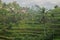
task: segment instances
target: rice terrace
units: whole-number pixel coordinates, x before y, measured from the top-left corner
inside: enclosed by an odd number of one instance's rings
[[[60,6],[59,4],[58,6],[58,1],[54,1],[57,3],[57,5],[54,5],[52,9],[52,7],[48,7],[49,5],[47,7],[40,5],[36,4],[38,3],[34,4],[36,1],[36,0],[30,0],[34,2],[31,4],[28,3],[31,1],[26,0],[28,1],[24,1],[24,0],[22,1],[24,2],[27,2],[27,4],[24,4],[23,2],[23,6],[22,4],[20,6],[20,3],[22,3],[22,2],[21,0],[0,0],[0,40],[60,40]],[[41,2],[38,0],[37,1],[37,2]],[[53,2],[52,0],[50,1]],[[49,4],[48,1],[47,3]]]

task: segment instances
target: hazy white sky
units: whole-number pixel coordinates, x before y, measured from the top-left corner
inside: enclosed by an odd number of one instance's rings
[[[2,0],[3,2],[7,2],[7,3],[15,1],[18,1],[16,2],[23,6],[31,6],[35,4],[42,6],[44,6],[48,8],[50,8],[54,6],[55,5],[60,5],[60,0]]]

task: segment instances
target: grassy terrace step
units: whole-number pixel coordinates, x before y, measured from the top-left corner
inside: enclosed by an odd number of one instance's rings
[[[8,30],[6,31],[11,32],[15,33],[13,32],[20,33],[36,33],[37,34],[44,33],[44,31],[42,30],[24,30],[18,29],[20,30]]]
[[[29,28],[24,29],[26,28],[15,28],[10,30],[25,30],[36,31],[43,31],[44,29],[45,28],[39,29],[35,28],[37,29]]]
[[[24,29],[33,30],[40,29],[38,30],[45,28],[43,27],[39,27],[35,26],[37,27],[12,27],[12,29]]]
[[[15,31],[17,32],[8,31],[12,33],[23,34],[44,34],[44,32],[19,32]],[[50,33],[51,33],[51,32],[50,31]]]
[[[60,17],[53,17],[53,18],[57,20],[60,19]],[[48,18],[52,19],[52,17],[50,17]]]
[[[16,33],[15,31],[16,35],[18,34],[19,35],[31,35],[36,36],[44,34],[43,35],[45,34],[43,33]],[[14,34],[14,33],[13,32],[13,34]]]
[[[16,38],[20,38],[18,39],[23,38],[27,38],[25,39],[31,38],[29,39],[33,38],[36,39],[37,38],[42,39],[44,37],[40,36],[42,37],[27,37],[29,36],[21,37],[10,37],[4,36],[0,36],[1,37],[5,39],[3,40],[7,39],[14,40]]]
[[[4,36],[0,36],[0,39],[7,40],[14,40],[16,38],[25,38],[21,36],[22,37],[10,37]]]

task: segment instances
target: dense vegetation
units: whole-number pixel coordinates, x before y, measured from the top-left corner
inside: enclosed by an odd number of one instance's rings
[[[57,5],[53,8],[55,9],[46,10],[43,6],[42,8],[37,5],[36,4],[34,8],[22,7],[18,5],[15,1],[11,3],[7,4],[6,3],[2,3],[1,0],[0,1],[0,40],[3,40],[1,39],[6,40],[60,40],[60,31],[59,33],[60,29],[60,7],[57,6]]]

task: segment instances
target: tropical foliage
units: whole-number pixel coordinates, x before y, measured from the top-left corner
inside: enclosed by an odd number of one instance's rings
[[[55,9],[47,10],[43,7],[42,8],[37,5],[36,4],[34,8],[30,7],[32,8],[24,7],[18,6],[20,5],[15,2],[9,3],[10,4],[2,3],[0,0],[0,40],[3,40],[1,39],[6,40],[60,40],[60,31],[59,33],[60,29],[60,7],[57,6],[57,5],[53,8]],[[36,9],[35,10],[35,8],[36,8]]]

